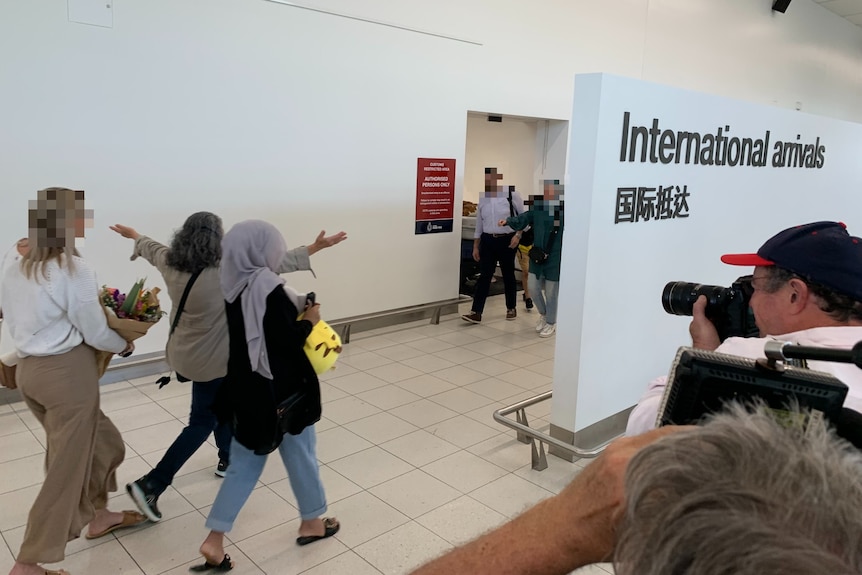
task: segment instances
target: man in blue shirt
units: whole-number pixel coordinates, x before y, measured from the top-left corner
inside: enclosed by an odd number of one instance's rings
[[[485,168],[485,190],[478,203],[475,235],[472,255],[474,260],[479,262],[481,275],[476,285],[471,313],[461,316],[465,321],[475,324],[480,323],[494,272],[499,262],[503,278],[507,311],[506,320],[513,320],[517,317],[516,306],[516,283],[514,271],[514,260],[521,234],[508,226],[501,226],[497,223],[502,219],[522,213],[524,204],[522,197],[513,188],[506,192],[496,183],[504,177],[494,168]]]

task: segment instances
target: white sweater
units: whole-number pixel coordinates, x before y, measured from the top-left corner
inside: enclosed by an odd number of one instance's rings
[[[0,281],[0,308],[3,312],[6,335],[11,335],[18,357],[59,355],[67,352],[84,342],[96,349],[118,353],[126,349],[126,341],[109,327],[99,299],[99,289],[94,272],[81,257],[72,257],[74,273],[65,265],[60,266],[54,259],[45,265],[45,278],[38,270],[35,278],[27,279],[19,265],[7,266]]]
[[[8,361],[4,361],[4,357],[12,361],[9,357],[15,357],[15,349],[11,337],[8,332],[8,324],[0,319],[0,361],[9,364]],[[16,242],[5,254],[0,262],[0,282],[6,269],[19,263],[21,258],[18,252]],[[0,317],[2,317],[2,306],[0,306]],[[2,292],[0,292],[0,301],[2,301]]]

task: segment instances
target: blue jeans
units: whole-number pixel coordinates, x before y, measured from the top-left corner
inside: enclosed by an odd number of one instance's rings
[[[153,487],[159,495],[171,484],[176,473],[207,439],[214,432],[219,459],[229,461],[232,433],[229,425],[219,424],[212,408],[218,390],[224,378],[219,378],[208,382],[193,382],[189,423],[171,445],[157,465],[147,476]]]
[[[303,520],[309,520],[318,517],[326,511],[327,505],[324,491],[319,475],[319,468],[316,456],[316,434],[313,426],[309,426],[298,435],[285,435],[278,449],[288,474],[289,480]],[[237,516],[257,483],[269,455],[257,455],[234,439],[231,446],[231,464],[223,481],[206,521],[206,527],[213,531],[224,533],[230,531]]]
[[[549,324],[555,324],[557,320],[557,310],[559,286],[559,282],[547,280],[544,277],[540,279],[534,274],[530,273],[528,279],[529,291],[539,313],[545,317],[545,321]]]

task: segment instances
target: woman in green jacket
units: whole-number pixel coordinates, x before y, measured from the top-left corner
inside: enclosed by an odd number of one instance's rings
[[[536,330],[540,337],[546,338],[555,335],[563,230],[563,185],[557,180],[543,180],[543,196],[533,197],[528,201],[529,210],[519,215],[499,221],[500,226],[506,225],[516,230],[522,230],[528,226],[532,226],[534,237],[533,249],[530,254],[529,276],[528,281],[529,289],[540,315]]]

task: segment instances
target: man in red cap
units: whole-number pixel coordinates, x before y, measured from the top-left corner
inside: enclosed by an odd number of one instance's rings
[[[754,254],[732,254],[721,256],[725,264],[754,267],[752,283],[753,291],[750,303],[761,338],[732,337],[720,342],[715,326],[705,317],[706,297],[700,296],[694,305],[690,329],[692,347],[750,358],[763,358],[765,341],[772,339],[808,346],[848,349],[862,339],[862,239],[850,235],[843,223],[822,221],[789,228],[772,237]],[[629,436],[654,428],[667,377],[663,376],[653,380],[629,418],[627,429]],[[812,369],[832,374],[850,388],[844,406],[862,413],[862,369],[851,364],[811,361],[807,365]]]

